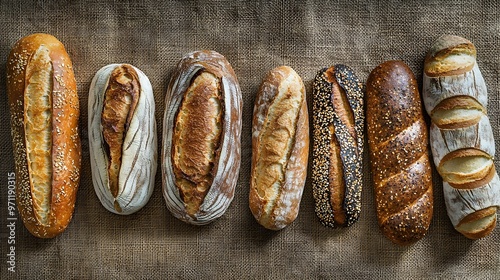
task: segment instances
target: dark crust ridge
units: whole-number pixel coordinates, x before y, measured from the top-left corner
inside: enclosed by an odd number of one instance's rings
[[[347,218],[347,226],[351,225],[358,220],[361,210],[362,174],[362,156],[364,144],[364,122],[365,120],[363,102],[364,94],[364,87],[350,67],[338,63],[335,67],[335,77],[337,82],[345,93],[354,117],[355,130],[356,134],[354,138],[350,135],[345,123],[341,122],[334,107],[334,116],[335,134],[340,146],[340,153],[344,170],[345,191],[346,190],[344,202]]]

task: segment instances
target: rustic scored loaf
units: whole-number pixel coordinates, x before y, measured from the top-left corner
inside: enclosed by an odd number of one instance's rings
[[[153,191],[157,162],[156,122],[154,114],[155,106],[152,88],[147,76],[137,68],[128,64],[111,64],[101,68],[94,76],[89,90],[88,113],[89,117],[88,122],[90,158],[94,188],[101,203],[106,209],[114,213],[124,215],[132,214],[142,208],[148,201]]]
[[[487,109],[487,92],[486,85],[476,62],[476,48],[470,41],[457,36],[445,35],[437,39],[428,53],[424,64],[423,87],[423,97],[427,113],[431,116],[430,140],[435,165],[443,180],[443,191],[448,214],[455,229],[468,238],[475,239],[489,235],[496,225],[497,216],[496,212],[500,204],[500,183],[493,160],[495,152],[495,146],[492,129],[486,113]]]
[[[272,230],[282,229],[294,221],[297,217],[306,178],[309,147],[309,124],[305,89],[302,80],[292,68],[285,66],[281,66],[270,71],[263,81],[259,89],[254,106],[254,112],[252,130],[252,164],[250,181],[249,204],[251,211],[258,222],[265,227]]]
[[[325,68],[318,72],[314,81],[313,90],[313,153],[312,178],[313,194],[315,201],[315,211],[323,225],[332,227],[337,226],[350,226],[359,219],[361,208],[362,174],[362,165],[364,141],[364,109],[363,105],[364,87],[352,70],[347,66],[338,64],[329,68]]]
[[[7,60],[7,89],[9,100],[16,179],[16,200],[20,215],[26,227],[34,236],[42,238],[51,238],[64,231],[72,218],[80,176],[81,152],[81,145],[78,131],[79,105],[74,75],[71,61],[62,43],[51,35],[38,33],[21,38],[14,46]]]
[[[375,200],[379,225],[383,233],[392,241],[397,244],[404,245],[410,244],[422,238],[426,233],[432,218],[433,208],[433,194],[432,189],[431,166],[428,154],[427,126],[423,117],[421,103],[416,80],[412,72],[406,64],[401,61],[387,61],[376,67],[370,74],[367,81],[366,103],[367,129],[372,178],[374,184]]]
[[[190,224],[203,225],[211,222],[224,214],[232,201],[239,173],[240,161],[240,151],[242,96],[236,76],[229,62],[220,54],[214,51],[197,51],[185,55],[180,61],[170,80],[165,99],[165,111],[163,123],[162,175],[163,183],[163,192],[167,207],[175,217]]]

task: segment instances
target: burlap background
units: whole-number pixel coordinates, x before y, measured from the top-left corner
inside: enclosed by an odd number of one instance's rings
[[[440,180],[434,170],[435,213],[428,235],[412,247],[395,246],[381,234],[377,225],[367,155],[365,159],[363,206],[361,220],[349,229],[331,229],[321,226],[314,213],[311,185],[308,178],[298,218],[291,226],[279,232],[269,232],[255,222],[248,208],[248,195],[251,148],[251,118],[255,94],[261,80],[270,69],[283,64],[291,66],[303,77],[309,95],[314,74],[322,67],[341,62],[351,66],[364,82],[374,66],[386,60],[400,59],[406,62],[416,74],[420,84],[423,59],[428,48],[438,36],[445,33],[463,36],[474,42],[478,50],[478,60],[489,89],[489,112],[496,139],[500,139],[500,80],[500,5],[496,0],[488,1],[400,1],[299,1],[295,3],[259,1],[135,1],[1,1],[0,6],[0,201],[1,227],[0,278],[85,279],[314,279],[350,278],[355,279],[409,279],[426,278],[449,279],[500,279],[500,228],[485,240],[471,241],[455,232],[445,212]],[[130,216],[117,216],[105,210],[98,201],[92,186],[87,136],[87,94],[92,77],[99,68],[109,63],[126,62],[137,66],[149,76],[155,93],[156,111],[160,139],[166,86],[175,65],[183,54],[198,49],[212,49],[224,54],[231,63],[239,79],[243,95],[242,166],[234,201],[224,216],[210,225],[202,227],[189,226],[175,219],[166,209],[161,192],[161,177],[158,170],[154,193],[149,203],[139,212]],[[14,171],[5,83],[5,64],[10,49],[18,39],[33,32],[45,32],[55,35],[64,43],[73,61],[81,105],[80,128],[83,146],[82,176],[74,217],[66,232],[50,241],[33,238],[18,219],[16,231],[16,273],[7,272],[7,173]]]

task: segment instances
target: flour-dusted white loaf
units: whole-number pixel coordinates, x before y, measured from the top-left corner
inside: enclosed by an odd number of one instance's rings
[[[298,214],[307,173],[307,166],[309,150],[309,124],[305,89],[301,78],[293,69],[287,66],[280,66],[270,71],[261,84],[255,101],[252,128],[252,165],[250,182],[249,203],[251,211],[258,222],[265,227],[272,230],[279,230],[291,224],[296,218]]]
[[[154,189],[154,182],[157,165],[157,151],[155,105],[152,88],[148,78],[140,69],[128,64],[110,64],[100,69],[95,75],[92,81],[89,92],[88,115],[88,127],[90,156],[93,182],[96,193],[103,206],[108,210],[114,213],[124,215],[131,214],[141,209],[148,201]]]
[[[198,225],[208,224],[224,214],[233,199],[240,168],[240,143],[242,120],[242,96],[236,76],[231,66],[224,56],[214,51],[205,50],[189,53],[180,60],[170,80],[165,99],[165,111],[163,123],[162,168],[163,193],[167,207],[175,217],[187,223]]]
[[[425,60],[423,80],[423,96],[426,109],[432,120],[430,131],[430,140],[435,165],[443,180],[443,189],[448,215],[455,229],[467,237],[473,239],[481,238],[490,234],[495,227],[497,218],[497,208],[500,204],[500,183],[493,160],[495,152],[495,146],[492,129],[487,114],[487,91],[485,83],[476,61],[476,50],[472,42],[457,36],[446,35],[439,38],[431,48]]]

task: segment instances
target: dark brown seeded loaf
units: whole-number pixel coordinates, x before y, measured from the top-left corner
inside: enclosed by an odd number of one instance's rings
[[[407,65],[400,61],[388,61],[376,67],[368,77],[366,98],[367,108],[367,130],[371,167],[378,221],[380,227],[385,236],[395,243],[402,245],[410,244],[422,238],[427,232],[433,214],[433,201],[431,169],[428,153],[427,127],[422,114],[422,108],[416,80],[412,72]]]
[[[363,101],[364,89],[362,84],[350,68],[341,64],[322,69],[316,76],[313,87],[313,164],[312,168],[313,176],[313,193],[315,201],[315,212],[323,225],[332,227],[339,226],[350,226],[359,219],[361,204],[362,176],[362,157],[364,142],[364,116]]]

